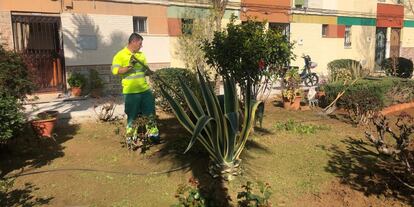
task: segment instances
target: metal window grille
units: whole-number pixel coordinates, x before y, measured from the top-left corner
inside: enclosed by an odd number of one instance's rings
[[[352,44],[351,39],[351,26],[347,26],[349,25],[345,26],[345,33],[344,42],[344,46],[347,48],[351,47]]]
[[[147,33],[147,17],[133,17],[133,20],[134,32],[139,33]]]
[[[323,24],[322,27],[322,37],[327,37],[328,33],[328,25],[327,24]]]

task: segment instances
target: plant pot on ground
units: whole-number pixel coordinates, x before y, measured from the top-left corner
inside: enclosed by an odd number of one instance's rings
[[[74,97],[80,96],[82,92],[82,88],[85,84],[86,80],[84,76],[82,74],[78,73],[72,73],[69,78],[68,81],[68,83],[71,88],[72,96],[76,96]]]
[[[297,68],[292,68],[286,72],[284,79],[284,84],[285,82],[284,88],[282,92],[282,96],[284,105],[284,108],[292,110],[299,110],[300,106],[300,103],[303,92],[300,88],[300,85],[301,79]]]
[[[57,111],[46,111],[44,112],[38,113],[35,119],[31,121],[31,125],[34,131],[37,135],[39,137],[47,137],[51,138],[53,135],[53,131],[56,124],[58,113]]]

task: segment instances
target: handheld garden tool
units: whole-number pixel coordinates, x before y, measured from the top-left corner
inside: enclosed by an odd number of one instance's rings
[[[360,78],[357,78],[353,80],[344,90],[339,93],[338,94],[336,98],[325,108],[322,110],[322,114],[324,115],[328,115],[332,113],[336,110],[336,103],[352,85]],[[346,81],[345,80],[344,85],[346,85]]]

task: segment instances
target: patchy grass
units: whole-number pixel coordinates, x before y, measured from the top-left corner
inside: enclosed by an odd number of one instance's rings
[[[352,154],[347,154],[350,146],[344,140],[363,140],[363,130],[329,117],[318,115],[313,111],[301,112],[288,111],[267,104],[263,129],[256,129],[242,155],[243,176],[228,184],[219,183],[208,175],[206,166],[208,162],[202,148],[196,146],[187,154],[182,154],[189,140],[188,134],[171,117],[161,116],[160,127],[165,143],[151,147],[144,155],[137,152],[131,152],[121,146],[122,137],[113,132],[118,130],[119,125],[113,124],[89,122],[78,125],[58,125],[56,142],[44,141],[36,143],[30,135],[25,136],[29,140],[12,147],[7,154],[3,152],[0,164],[3,175],[17,175],[12,190],[26,189],[25,194],[32,196],[26,202],[34,205],[47,204],[51,206],[169,206],[177,202],[174,196],[179,184],[186,183],[191,176],[200,180],[200,187],[207,189],[214,189],[216,197],[223,199],[229,195],[232,199],[231,204],[237,204],[237,193],[247,181],[261,181],[269,183],[272,188],[271,202],[276,206],[298,206],[297,201],[304,198],[304,195],[315,195],[330,189],[331,183],[345,177],[349,179],[359,170],[347,171],[347,160],[342,160],[341,153],[345,153],[347,159],[354,159]],[[7,194],[15,197],[8,206],[18,206],[24,204],[16,202],[17,194]],[[378,201],[386,201],[387,197],[373,196]],[[353,189],[343,185],[349,192],[346,196],[352,196]],[[372,162],[372,157],[368,157],[363,162]],[[35,203],[36,199],[43,199],[43,203]],[[25,189],[27,182],[32,185]],[[227,193],[223,187],[229,188]],[[330,205],[336,205],[333,200]],[[300,128],[307,128],[302,132]],[[361,188],[358,192],[365,192]],[[300,201],[301,205],[307,201]]]

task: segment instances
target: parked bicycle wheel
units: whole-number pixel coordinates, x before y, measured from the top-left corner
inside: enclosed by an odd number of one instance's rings
[[[317,74],[316,73],[312,73],[308,75],[304,78],[304,84],[308,87],[317,85],[319,81],[319,78]]]

